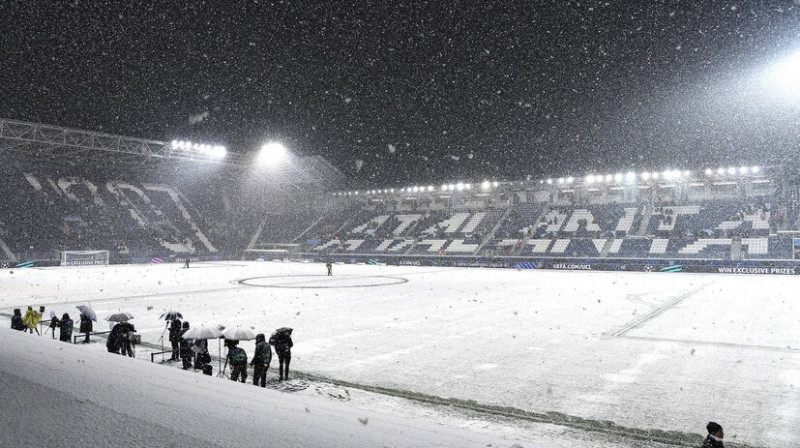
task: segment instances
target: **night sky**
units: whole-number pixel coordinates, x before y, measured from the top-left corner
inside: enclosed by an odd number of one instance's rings
[[[776,90],[762,79],[765,68],[800,50],[800,0],[748,1],[438,1],[423,2],[255,1],[4,1],[0,3],[0,113],[3,117],[161,140],[190,139],[228,146],[232,152],[253,152],[268,139],[281,140],[297,155],[322,155],[360,186],[384,186],[497,177],[509,179],[637,169],[696,168],[711,164],[776,163],[800,152],[800,96]]]

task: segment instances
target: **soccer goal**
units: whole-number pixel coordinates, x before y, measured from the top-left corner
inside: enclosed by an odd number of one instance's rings
[[[109,264],[109,250],[94,250],[92,251],[61,251],[61,266],[84,266],[105,265]]]

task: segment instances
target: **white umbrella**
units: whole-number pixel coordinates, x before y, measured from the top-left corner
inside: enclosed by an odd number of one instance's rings
[[[219,338],[223,334],[220,330],[215,327],[209,327],[199,326],[188,329],[183,335],[182,338],[187,339],[212,339]]]
[[[255,334],[252,330],[245,328],[237,327],[235,328],[229,328],[223,331],[222,335],[228,340],[235,340],[239,341],[244,340],[250,340],[255,339]]]
[[[120,322],[127,321],[134,318],[131,313],[125,312],[116,312],[118,313],[113,313],[109,315],[105,318],[105,320],[115,322]]]

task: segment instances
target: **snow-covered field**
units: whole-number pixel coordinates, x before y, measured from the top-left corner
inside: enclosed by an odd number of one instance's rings
[[[393,392],[473,401],[479,406],[503,406],[533,413],[559,413],[602,427],[607,420],[633,431],[656,430],[702,434],[709,419],[723,424],[728,441],[760,446],[800,446],[800,362],[797,289],[799,282],[794,277],[639,273],[531,271],[350,265],[334,265],[334,277],[326,277],[324,265],[268,262],[195,263],[189,270],[173,265],[22,269],[0,272],[0,313],[9,314],[13,308],[31,305],[77,316],[74,305],[89,303],[101,317],[117,310],[130,311],[142,340],[159,346],[164,324],[157,315],[169,309],[181,311],[192,325],[246,326],[267,334],[282,325],[294,328],[293,369],[314,377],[388,389]],[[348,402],[307,393],[302,400],[324,400],[325,406],[366,407],[375,413],[426,425],[432,422],[469,433],[468,440],[509,445],[508,439],[524,446],[638,446],[601,435],[575,435],[576,431],[547,425],[528,425],[476,416],[464,416],[350,389]],[[242,385],[146,363],[106,354],[102,343],[64,347],[53,340],[2,331],[2,346],[49,347],[94,357],[90,362],[137,363],[136,373],[145,376],[169,372],[163,381],[189,376],[212,390],[223,382],[223,392]],[[6,366],[9,356],[4,349],[0,365]],[[138,358],[149,361],[149,356],[140,349]],[[14,385],[4,380],[3,394]],[[252,341],[242,344],[252,354]],[[396,445],[414,445],[412,438]],[[248,385],[243,396],[254,396]],[[22,376],[13,381],[35,381]]]

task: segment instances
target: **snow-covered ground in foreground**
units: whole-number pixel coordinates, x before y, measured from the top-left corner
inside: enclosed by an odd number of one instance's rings
[[[706,421],[715,420],[725,427],[727,440],[763,446],[800,446],[800,360],[796,294],[798,282],[794,277],[538,271],[346,265],[334,265],[334,277],[327,277],[319,263],[199,263],[186,270],[174,265],[0,270],[0,313],[9,314],[13,308],[34,305],[76,316],[75,304],[89,303],[100,316],[119,310],[130,311],[142,340],[157,345],[165,324],[156,317],[166,309],[180,310],[191,324],[246,326],[267,334],[281,325],[295,328],[292,368],[307,374],[355,383],[510,407],[537,413],[553,412],[645,430],[652,429],[702,434]],[[271,422],[273,401],[294,410],[324,406],[335,418],[310,411],[314,424],[336,426],[335,420],[374,413],[412,434],[429,434],[413,425],[439,424],[429,444],[413,438],[373,443],[389,431],[386,427],[356,440],[338,439],[348,446],[467,446],[480,443],[511,447],[510,440],[523,446],[638,446],[599,435],[583,435],[551,425],[521,425],[462,415],[351,390],[349,401],[303,394],[267,391],[183,371],[106,354],[101,343],[71,346],[44,338],[2,331],[2,360],[4,396],[14,395],[7,389],[32,386],[77,398],[75,406],[107,408],[124,416],[173,428],[159,408],[148,394],[132,409],[108,400],[108,395],[81,398],[73,392],[99,385],[111,392],[117,384],[131,385],[130,393],[151,388],[171,396],[189,396],[198,387],[197,400],[178,409],[197,418],[210,407],[227,409],[249,399],[261,404],[244,407],[251,413],[266,413],[264,423]],[[234,445],[212,437],[210,426],[187,425],[205,435],[197,443]],[[322,430],[296,417],[294,429]],[[35,369],[10,361],[27,353]],[[72,413],[61,420],[84,426],[86,420]],[[236,421],[246,429],[255,422],[226,417],[224,411],[219,420]],[[358,422],[341,434],[378,426]],[[310,437],[305,447],[326,439]],[[3,400],[3,414],[11,413],[7,400]],[[169,429],[179,435],[196,431]],[[252,354],[252,342],[242,344]]]

